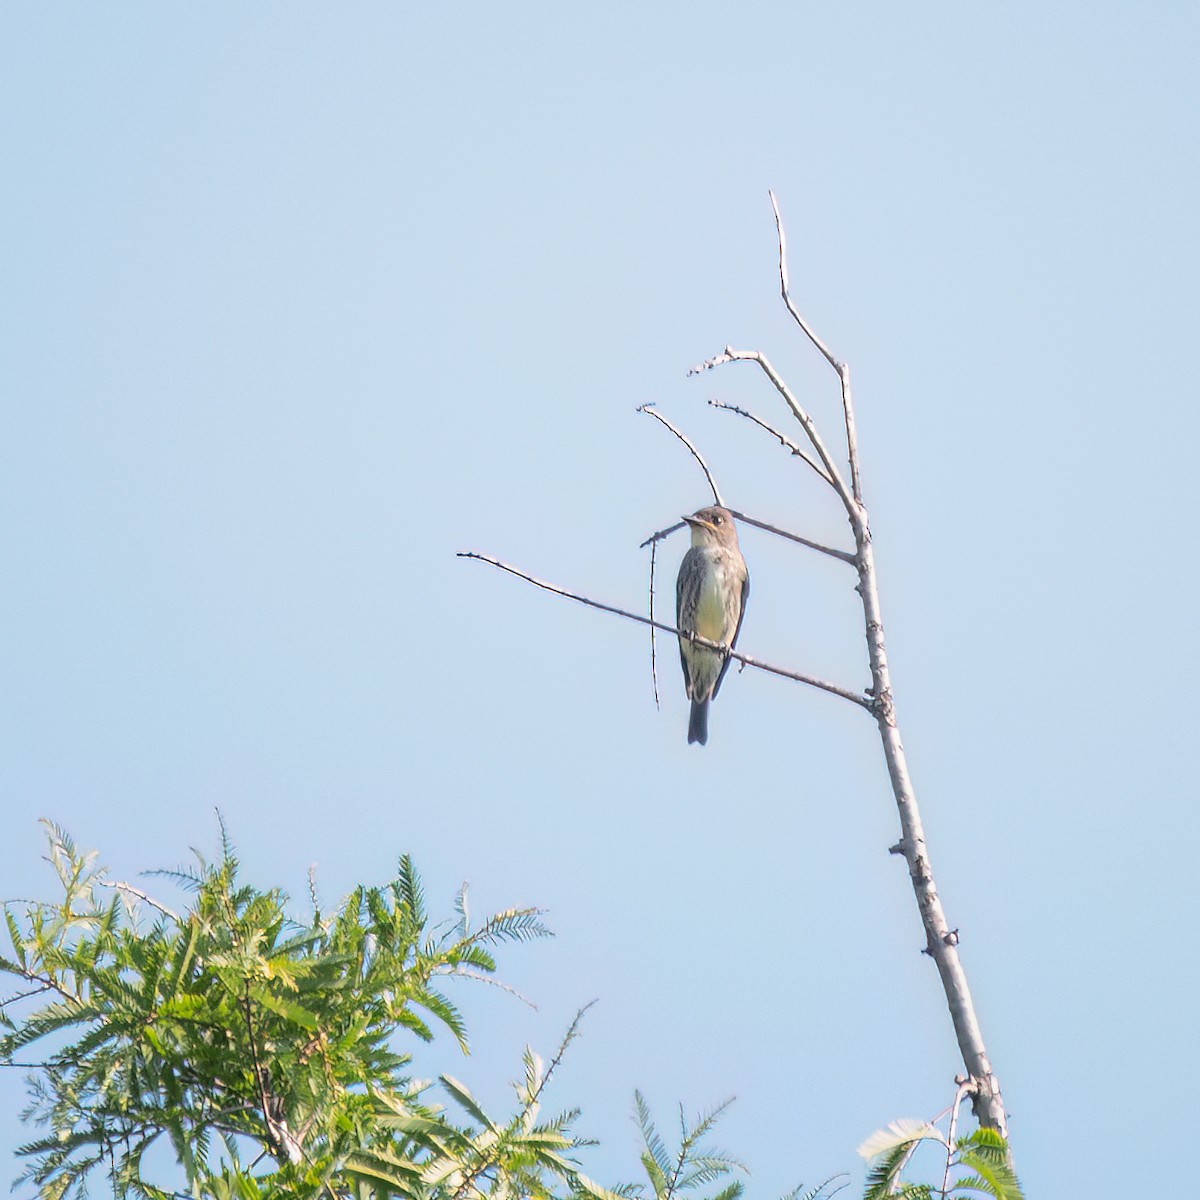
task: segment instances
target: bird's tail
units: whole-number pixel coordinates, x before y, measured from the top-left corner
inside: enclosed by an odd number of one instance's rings
[[[688,732],[688,743],[706,744],[708,733],[707,727],[708,719],[709,699],[701,701],[692,701]]]

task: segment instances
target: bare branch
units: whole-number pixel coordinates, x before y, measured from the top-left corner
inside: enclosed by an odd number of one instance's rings
[[[757,351],[739,351],[727,346],[723,353],[693,368],[690,375],[735,361],[748,361],[756,363],[765,374],[785,401],[809,438],[846,509],[852,521],[859,503],[847,487],[837,465],[825,445],[813,420],[775,370],[765,355]]]
[[[655,543],[660,540],[685,527],[685,522],[679,521],[666,528],[655,533],[639,544],[639,549],[644,548]]]
[[[859,466],[856,429],[850,380],[850,364],[842,363],[838,372],[840,381],[847,439],[848,459],[850,464],[853,493],[856,501],[862,505],[862,491]]]
[[[693,443],[670,421],[659,413],[653,403],[647,403],[638,407],[636,411],[644,413],[656,419],[677,437],[686,446],[703,470],[714,496],[714,500],[717,505],[725,506],[717,485],[707,464]]]
[[[785,232],[777,198],[771,193],[779,244],[780,289],[785,306],[799,327],[838,375],[841,390],[851,485],[849,489],[810,418],[761,352],[737,352],[730,347],[695,370],[702,371],[733,361],[756,361],[789,406],[811,442],[845,506],[855,538],[857,568],[872,681],[872,711],[877,721],[903,834],[895,849],[904,855],[927,939],[927,951],[936,963],[971,1086],[956,1102],[969,1093],[977,1119],[1007,1137],[1007,1121],[998,1080],[993,1071],[957,947],[957,931],[950,929],[935,883],[921,818],[896,717],[868,513],[863,503],[849,365],[838,360],[802,317],[791,298]]]
[[[941,1192],[943,1196],[949,1195],[949,1180],[957,1136],[957,1126],[961,1105],[966,1096],[974,1090],[974,1080],[968,1079],[958,1079],[958,1087],[951,1111],[947,1141],[948,1153]]]
[[[862,493],[857,448],[856,427],[851,391],[849,366],[836,358],[799,312],[791,297],[787,256],[786,235],[777,198],[773,191],[769,192],[777,229],[779,252],[779,264],[782,298],[789,312],[801,329],[838,375],[841,388],[847,443],[848,459],[851,471],[852,490],[855,501],[862,504]]]
[[[875,709],[875,702],[871,697],[815,677],[787,670],[696,635],[684,634],[698,646],[723,653],[747,666],[804,684],[846,699],[873,713]],[[673,626],[588,598],[532,576],[505,562],[479,552],[457,552],[457,557],[482,561],[514,575],[538,587],[593,608],[650,626],[658,630],[679,637],[681,632]]]
[[[458,966],[444,973],[457,978],[468,978],[497,988],[513,996],[533,1010],[538,1012],[538,1005],[528,997],[513,987],[496,978],[464,967]]]
[[[821,544],[747,515],[737,510],[729,510],[737,520],[837,559],[851,565],[856,565],[855,556],[851,553]]]
[[[834,370],[840,372],[841,367],[840,363],[799,312],[791,298],[790,291],[789,271],[787,258],[786,235],[777,199],[772,189],[769,195],[776,223],[779,251],[779,267],[781,286],[781,295],[787,309],[801,329]]]
[[[145,892],[125,882],[115,881],[97,880],[98,886],[110,888],[132,896],[137,899],[149,905],[179,923],[180,917],[174,911],[154,899]]]
[[[735,509],[729,509],[735,518],[750,525],[843,561],[854,566],[857,561],[853,554],[811,540],[750,516]],[[651,546],[680,529],[684,528],[684,522],[678,522],[662,530],[656,532],[639,544],[639,549]]]
[[[25,999],[42,991],[52,991],[71,1004],[81,1005],[85,1002],[82,994],[72,992],[49,976],[40,975],[13,964],[6,968],[9,973],[17,975],[31,983],[39,985],[37,989],[13,999]]]
[[[655,614],[654,602],[655,598],[654,586],[655,582],[656,556],[658,539],[650,539],[651,551],[649,573],[649,617],[653,622]],[[656,630],[652,624],[650,629],[652,682],[656,709],[661,711],[661,706],[657,683],[656,656]]]
[[[793,455],[799,457],[806,463],[831,487],[835,486],[833,481],[823,467],[795,442],[756,415],[738,406],[710,398],[708,404],[712,407],[732,412],[749,420],[763,429],[774,437]]]
[[[0,1010],[17,1004],[23,1001],[52,990],[50,986],[44,984],[26,991],[16,992],[9,996],[0,998]]]
[[[706,371],[733,361],[733,351],[728,345],[721,354],[706,360],[689,369],[688,376],[698,375]]]
[[[850,1177],[847,1175],[841,1183],[832,1191],[825,1194],[824,1200],[832,1200],[832,1197],[836,1195],[850,1186]],[[825,1188],[836,1179],[843,1178],[841,1174],[832,1176],[821,1184],[816,1193],[813,1193],[813,1200],[817,1200],[817,1198]]]

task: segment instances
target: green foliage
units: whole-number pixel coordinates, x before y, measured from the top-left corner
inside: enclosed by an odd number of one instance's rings
[[[1020,1185],[1011,1165],[1007,1143],[996,1130],[981,1127],[964,1137],[955,1137],[952,1123],[950,1136],[944,1135],[933,1122],[897,1121],[873,1135],[860,1148],[860,1153],[872,1160],[863,1200],[889,1200],[894,1197],[904,1200],[946,1200],[951,1197],[990,1197],[994,1200],[1024,1200]],[[907,1181],[902,1178],[919,1146],[926,1141],[941,1147],[943,1167],[941,1184]]]
[[[49,854],[61,897],[53,903],[11,902],[1,906],[9,945],[0,966],[18,990],[0,1001],[0,1065],[30,1070],[29,1119],[42,1133],[19,1150],[42,1200],[83,1200],[89,1182],[100,1177],[117,1197],[165,1200],[487,1200],[742,1200],[746,1167],[706,1142],[731,1100],[689,1122],[680,1109],[678,1147],[669,1149],[640,1093],[634,1095],[646,1182],[609,1190],[582,1174],[575,1153],[589,1143],[574,1132],[578,1111],[545,1115],[542,1098],[584,1015],[580,1012],[549,1064],[527,1049],[511,1113],[490,1115],[461,1080],[443,1073],[435,1089],[410,1077],[404,1039],[431,1040],[440,1028],[467,1050],[466,1024],[442,986],[454,977],[495,981],[495,948],[548,935],[535,909],[507,909],[472,927],[465,888],[456,899],[456,920],[432,927],[419,877],[407,855],[387,885],[357,888],[329,915],[313,895],[306,919],[290,917],[285,893],[246,885],[223,828],[220,859],[163,874],[184,890],[190,901],[180,913],[127,883],[115,882],[62,831],[47,823]],[[1003,1139],[988,1129],[958,1139],[929,1123],[898,1122],[863,1144],[872,1164],[865,1200],[977,1197],[1023,1200]],[[922,1142],[940,1145],[947,1165],[940,1187],[903,1178]],[[783,1200],[825,1200],[846,1185],[829,1180],[805,1194],[797,1189]]]
[[[388,1150],[364,1149],[349,1155],[345,1174],[361,1186],[402,1196],[459,1198],[485,1194],[498,1200],[547,1200],[557,1194],[556,1185],[572,1195],[593,1200],[622,1200],[617,1195],[581,1174],[570,1152],[586,1143],[570,1134],[577,1110],[541,1120],[540,1097],[577,1030],[583,1013],[579,1013],[548,1068],[533,1050],[525,1051],[523,1080],[516,1085],[517,1111],[504,1123],[497,1122],[485,1112],[465,1084],[446,1074],[440,1078],[443,1088],[470,1120],[460,1127],[430,1113],[418,1114],[409,1106],[393,1106],[379,1123],[394,1135],[394,1144]]]
[[[28,1118],[47,1130],[19,1150],[28,1160],[27,1176],[49,1200],[84,1195],[89,1175],[102,1174],[117,1196],[166,1197],[181,1191],[215,1200],[394,1195],[420,1200],[583,1194],[606,1200],[610,1193],[580,1175],[572,1154],[582,1143],[571,1132],[572,1113],[543,1119],[539,1100],[551,1072],[529,1051],[513,1117],[488,1118],[463,1084],[444,1076],[441,1084],[463,1119],[452,1120],[409,1076],[397,1034],[429,1040],[440,1026],[467,1048],[463,1018],[439,985],[448,977],[493,977],[495,946],[547,935],[535,909],[508,909],[470,929],[465,894],[458,897],[458,919],[449,929],[431,930],[418,875],[406,856],[389,885],[357,888],[329,917],[314,902],[310,918],[298,923],[286,914],[287,896],[241,883],[236,855],[224,837],[221,860],[165,874],[192,894],[191,904],[180,914],[126,884],[115,883],[58,828],[48,825],[49,855],[61,888],[58,902],[4,905],[10,952],[0,958],[0,971],[17,980],[20,990],[0,1003],[0,1062],[33,1070]],[[154,1182],[148,1163],[178,1162],[184,1180]]]
[[[690,1126],[682,1107],[679,1114],[680,1138],[678,1150],[670,1151],[656,1126],[641,1092],[635,1092],[635,1115],[643,1140],[641,1160],[649,1181],[654,1200],[678,1200],[682,1193],[708,1191],[711,1185],[720,1185],[700,1200],[738,1200],[743,1195],[744,1183],[737,1175],[750,1173],[746,1166],[723,1151],[701,1144],[732,1103],[732,1097],[706,1113],[699,1115]],[[819,1200],[823,1197],[830,1197],[845,1184],[826,1190],[837,1181],[831,1179],[802,1195],[799,1187],[782,1200]],[[620,1190],[626,1195],[643,1196],[643,1190],[638,1184]]]
[[[676,1200],[680,1192],[699,1190],[739,1172],[749,1173],[743,1164],[715,1148],[704,1147],[700,1144],[733,1101],[727,1100],[706,1114],[701,1114],[690,1127],[681,1108],[680,1113],[680,1142],[678,1152],[670,1153],[655,1126],[641,1092],[635,1092],[635,1110],[644,1145],[641,1160],[650,1182],[655,1200]],[[735,1177],[705,1200],[737,1200],[743,1193],[744,1183]]]

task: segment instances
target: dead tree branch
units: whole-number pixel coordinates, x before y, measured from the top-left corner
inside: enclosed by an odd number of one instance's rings
[[[789,313],[840,378],[847,448],[852,484],[849,491],[812,420],[762,354],[729,349],[695,369],[704,370],[735,361],[752,361],[758,364],[790,408],[816,450],[845,506],[856,544],[854,559],[858,574],[874,701],[871,709],[878,726],[903,835],[898,845],[906,860],[926,938],[926,949],[937,965],[959,1048],[968,1073],[973,1107],[978,1122],[1007,1136],[1007,1122],[999,1082],[992,1068],[957,947],[958,937],[947,921],[935,882],[923,825],[900,734],[891,683],[868,512],[862,501],[856,433],[848,366],[836,359],[795,308],[790,296],[785,234],[778,204],[771,195],[779,236],[781,292]]]
[[[861,502],[862,494],[857,449],[856,428],[851,394],[849,366],[836,358],[799,312],[791,298],[785,228],[775,194],[772,190],[769,194],[776,224],[778,239],[781,294],[787,310],[807,337],[838,375],[841,386],[849,465],[851,469],[852,490],[855,501]]]
[[[999,1082],[992,1068],[957,947],[959,934],[947,921],[935,882],[920,814],[899,731],[884,633],[869,517],[863,498],[849,365],[837,359],[800,313],[791,298],[785,232],[778,201],[770,194],[778,232],[780,288],[784,304],[797,325],[838,376],[842,401],[849,485],[811,417],[763,353],[729,348],[688,372],[693,375],[737,360],[755,363],[783,399],[816,453],[816,460],[769,424],[732,405],[714,402],[752,420],[774,436],[834,488],[845,509],[854,539],[854,554],[827,547],[734,512],[736,518],[856,566],[872,684],[868,693],[860,693],[805,674],[789,671],[695,636],[693,643],[720,652],[748,666],[800,682],[848,700],[871,713],[876,720],[901,826],[901,839],[892,850],[904,854],[926,939],[925,950],[936,963],[967,1077],[959,1097],[970,1095],[977,1121],[1007,1137],[1007,1122]],[[679,631],[670,625],[585,597],[537,578],[495,558],[475,552],[460,552],[459,557],[478,559],[563,597],[679,637]],[[723,502],[710,470],[694,446],[678,429],[647,404],[638,409],[654,417],[684,443],[702,467],[718,504]],[[677,524],[651,535],[642,545],[653,545],[681,526]]]
[[[685,523],[680,521],[656,532],[639,544],[639,550],[652,545],[684,527]]]
[[[801,683],[840,697],[871,711],[875,703],[870,696],[815,677],[780,667],[696,635],[683,634],[700,647],[722,652],[746,666]],[[456,557],[479,560],[516,576],[540,588],[580,603],[654,628],[677,637],[681,634],[676,627],[589,598],[528,574],[512,565],[480,552],[457,552]]]
[[[781,288],[781,296],[788,311],[812,343],[835,371],[839,369],[839,362],[825,344],[816,334],[798,310],[791,299],[786,237],[786,233],[777,199],[772,189],[769,194],[776,224],[779,255],[779,269]]]
[[[762,530],[852,565],[856,562],[853,554],[811,540],[750,516],[735,509],[731,509],[732,515],[738,520]]]
[[[856,559],[854,554],[816,542],[746,514],[736,509],[730,509],[733,516],[738,520],[762,530],[852,565],[856,565]],[[685,526],[681,521],[655,533],[639,544],[639,549],[651,546]]]
[[[651,402],[638,407],[636,411],[647,414],[657,420],[680,440],[687,447],[702,469],[713,493],[715,503],[720,506],[726,507],[714,478],[707,464],[695,446],[676,426],[660,413]]]
[[[786,402],[815,449],[834,487],[850,515],[858,502],[846,485],[839,468],[825,445],[813,420],[766,357],[759,351],[739,351],[727,346],[722,353],[691,369],[690,374],[697,374],[734,361],[747,361],[756,363]]]
[[[833,481],[821,465],[814,460],[802,447],[758,416],[738,406],[710,398],[708,403],[711,407],[732,412],[745,418],[763,429],[780,442],[792,455],[800,458],[807,464],[831,487],[835,486]]]
[[[179,915],[143,891],[126,882],[116,881],[98,880],[98,886],[114,889],[132,897],[148,905],[174,921],[180,922]]]
[[[652,539],[650,543],[651,550],[649,572],[649,618],[653,623],[655,615],[655,594],[654,587],[658,539]],[[657,683],[656,630],[652,624],[650,630],[651,652],[652,682],[656,709],[661,710],[661,706]]]

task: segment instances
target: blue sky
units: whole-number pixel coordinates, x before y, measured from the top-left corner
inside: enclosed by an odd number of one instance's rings
[[[545,905],[558,938],[505,956],[504,977],[539,1002],[535,1013],[494,992],[460,994],[479,1048],[464,1062],[448,1044],[424,1060],[502,1104],[525,1040],[550,1053],[578,1007],[598,997],[556,1087],[603,1144],[587,1165],[608,1182],[634,1175],[633,1087],[664,1117],[738,1095],[718,1140],[752,1165],[751,1194],[765,1198],[856,1165],[854,1146],[890,1118],[933,1115],[949,1102],[960,1063],[894,842],[897,824],[874,727],[852,706],[750,671],[726,679],[705,750],[685,745],[686,707],[671,646],[661,648],[663,711],[654,711],[643,630],[542,594],[453,552],[477,547],[613,604],[645,603],[644,536],[707,500],[703,481],[677,443],[634,408],[651,399],[698,440],[734,506],[831,542],[848,538],[832,497],[765,438],[704,402],[718,397],[785,420],[764,382],[746,365],[689,381],[686,369],[730,344],[767,351],[835,441],[835,381],[780,311],[768,188],[777,190],[789,227],[795,297],[834,351],[851,362],[898,708],[938,876],[1009,1106],[1016,1157],[1030,1196],[1167,1194],[1191,1125],[1167,1089],[1200,1068],[1194,1029],[1197,823],[1189,675],[1197,577],[1198,14],[1184,4],[830,5],[239,5],[10,7],[0,19],[4,436],[0,444],[4,896],[48,891],[37,817],[52,816],[126,877],[216,846],[219,807],[253,877],[302,894],[310,862],[331,899],[414,854],[435,900],[469,879],[475,912],[519,902]],[[852,576],[837,563],[791,552],[751,529],[741,539],[755,582],[741,642],[747,652],[857,686],[868,681]],[[22,1140],[19,1079],[0,1079],[0,1159]],[[664,597],[683,546],[662,553]]]

